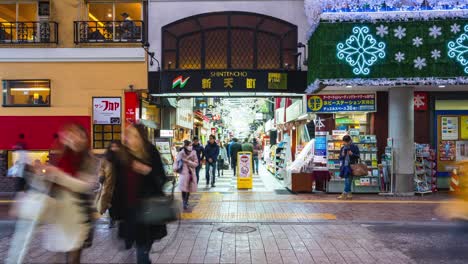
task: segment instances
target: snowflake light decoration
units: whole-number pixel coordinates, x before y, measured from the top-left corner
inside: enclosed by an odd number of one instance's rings
[[[468,75],[468,25],[465,25],[464,30],[465,32],[458,37],[455,41],[450,41],[448,44],[448,56],[451,58],[455,58],[464,68],[465,66],[464,70]]]
[[[356,75],[368,75],[370,72],[370,67],[374,65],[377,60],[385,58],[385,43],[377,41],[369,32],[369,28],[364,26],[365,27],[354,27],[352,31],[354,33],[343,43],[338,43],[337,48],[337,56],[339,60],[345,60],[353,69],[353,73]]]
[[[388,28],[388,26],[380,25],[380,26],[376,28],[376,32],[377,32],[376,34],[380,36],[382,38],[389,33]]]
[[[432,36],[435,40],[437,37],[442,35],[442,28],[435,25],[433,27],[429,28],[429,36]]]
[[[406,28],[404,28],[400,26],[397,27],[399,28],[394,29],[394,36],[401,40],[403,38],[406,36]]]
[[[418,68],[416,69],[422,70],[422,68],[427,66],[426,59],[424,58],[418,57],[413,61],[414,63],[414,68]]]
[[[454,34],[456,34],[461,31],[460,27],[461,26],[456,23],[455,22],[452,26],[451,24],[451,29],[450,31]]]
[[[414,38],[412,39],[413,43],[413,46],[420,47],[422,44],[423,46],[423,39],[419,37]]]
[[[405,60],[405,53],[399,52],[395,54],[395,60],[399,62],[400,63]]]
[[[435,59],[433,60],[438,60],[441,56],[441,51],[437,49],[435,49],[431,51],[431,58]]]

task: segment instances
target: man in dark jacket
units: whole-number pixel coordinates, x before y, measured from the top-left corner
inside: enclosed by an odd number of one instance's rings
[[[231,163],[231,165],[234,171],[234,176],[236,176],[237,158],[238,152],[241,152],[242,150],[242,145],[239,143],[237,138],[235,138],[234,137],[233,142],[230,147]]]
[[[345,178],[345,185],[343,194],[338,197],[338,199],[352,199],[351,189],[352,179],[352,174],[351,165],[359,162],[360,157],[360,153],[359,149],[357,145],[353,144],[351,137],[348,135],[343,136],[343,146],[340,151],[340,159],[341,163],[340,172],[340,177]]]
[[[202,167],[202,160],[204,159],[205,155],[205,151],[204,147],[200,144],[199,139],[198,137],[194,137],[192,143],[193,149],[194,151],[195,149],[198,160],[199,165],[196,167],[196,171],[197,183],[198,184],[199,180],[200,176],[199,178],[200,171]]]
[[[219,155],[220,149],[215,140],[216,140],[214,135],[210,135],[209,137],[209,141],[205,148],[205,155],[206,161],[207,161],[205,170],[206,172],[206,183],[207,187],[209,186],[210,182],[210,168],[211,170],[211,177],[212,175],[211,183],[211,187],[215,187],[215,181],[216,165],[217,159]]]

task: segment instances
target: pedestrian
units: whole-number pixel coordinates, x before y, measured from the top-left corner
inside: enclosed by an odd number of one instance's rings
[[[352,179],[352,172],[351,165],[359,163],[360,155],[359,149],[357,145],[353,144],[351,137],[348,135],[343,136],[343,146],[340,151],[340,155],[339,158],[341,162],[340,173],[340,177],[344,178],[345,180],[344,192],[337,199],[351,199],[352,197],[351,189]]]
[[[111,206],[121,215],[116,215],[116,220],[119,220],[118,231],[119,237],[125,241],[125,248],[129,249],[136,245],[137,264],[150,264],[149,253],[154,241],[159,240],[167,235],[166,224],[153,224],[143,223],[139,221],[143,214],[142,208],[143,202],[148,199],[160,197],[164,197],[163,186],[167,180],[160,154],[156,147],[149,142],[146,132],[146,128],[140,124],[134,124],[127,128],[125,136],[125,146],[122,151],[123,155],[124,170],[121,174],[124,179],[119,179],[124,187],[119,190],[114,191],[114,195],[120,203],[115,203]]]
[[[228,157],[226,148],[223,146],[225,146],[220,140],[219,151],[220,149],[217,163],[218,173],[218,177],[225,174],[223,172],[225,164],[226,163],[228,162]]]
[[[244,143],[242,145],[242,151],[245,152],[249,152],[253,153],[254,147],[253,149],[253,144],[250,143],[248,138],[247,137],[244,141]]]
[[[99,172],[99,180],[101,187],[98,195],[96,201],[96,206],[98,213],[103,214],[107,211],[109,212],[109,228],[113,228],[115,224],[116,214],[115,210],[112,206],[112,204],[120,202],[114,199],[118,197],[113,195],[115,190],[120,190],[122,187],[121,181],[122,177],[119,173],[122,173],[122,161],[121,152],[122,146],[121,142],[116,140],[111,142],[108,147],[106,151],[104,159],[102,160]]]
[[[230,150],[231,146],[233,143],[234,142],[233,139],[229,139],[231,140],[227,143],[226,147],[227,145],[226,149],[227,147],[227,154],[228,156],[229,164],[231,164],[231,154]]]
[[[205,154],[205,150],[203,146],[201,145],[198,137],[194,137],[193,140],[192,146],[194,151],[196,151],[196,155],[198,159],[198,165],[196,169],[197,184],[198,184],[200,176],[200,171],[202,167],[202,162],[204,158]]]
[[[90,151],[90,146],[89,137],[86,131],[81,125],[76,124],[72,124],[65,127],[59,134],[59,139],[63,147],[63,151],[57,163],[57,166],[44,166],[43,171],[45,180],[54,183],[53,188],[51,192],[56,201],[55,211],[53,217],[50,216],[48,229],[45,233],[46,248],[51,251],[56,252],[66,252],[67,263],[76,264],[81,263],[81,254],[83,249],[91,246],[93,230],[94,207],[93,200],[93,192],[98,188],[98,178],[97,176],[98,164],[97,160],[93,157]]]
[[[258,176],[259,172],[259,157],[261,154],[261,150],[262,150],[261,146],[258,142],[256,138],[254,138],[253,141],[253,170]]]
[[[230,147],[231,163],[232,168],[234,172],[234,176],[236,176],[237,161],[237,157],[238,153],[242,151],[242,145],[239,143],[237,138],[235,138],[234,137],[233,142]]]
[[[189,197],[191,192],[197,192],[196,175],[196,169],[198,166],[198,159],[196,153],[193,149],[192,143],[186,139],[184,142],[184,147],[180,151],[177,156],[176,161],[174,164],[174,171],[176,171],[180,168],[177,168],[180,160],[182,163],[182,167],[179,172],[179,187],[182,193],[183,205],[183,209],[188,209],[189,205]]]
[[[210,177],[211,179],[211,187],[215,187],[216,169],[216,165],[218,157],[220,150],[218,145],[216,142],[216,138],[213,134],[209,136],[209,141],[205,148],[205,153],[206,165],[205,170],[206,182],[206,186],[209,187],[210,183]],[[210,176],[211,173],[211,178]]]

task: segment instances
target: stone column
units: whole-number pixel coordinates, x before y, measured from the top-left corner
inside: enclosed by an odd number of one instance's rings
[[[389,121],[389,137],[393,139],[394,155],[394,169],[393,171],[395,176],[393,184],[395,193],[408,193],[414,191],[414,106],[414,87],[394,87],[389,89],[389,104],[388,109],[389,113],[388,117]]]

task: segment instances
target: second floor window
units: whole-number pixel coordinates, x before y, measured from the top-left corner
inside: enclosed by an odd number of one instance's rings
[[[0,22],[30,22],[37,21],[38,12],[37,7],[37,2],[24,2],[6,1],[6,3],[0,3]]]

